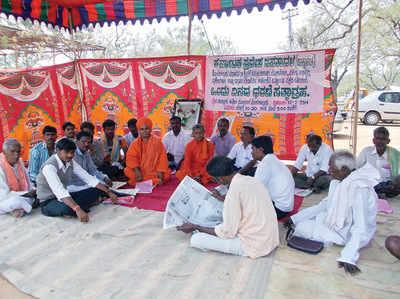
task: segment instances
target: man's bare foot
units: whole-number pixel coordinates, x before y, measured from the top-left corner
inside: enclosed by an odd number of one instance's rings
[[[14,217],[19,218],[24,216],[25,215],[25,211],[22,209],[15,209],[17,210],[13,210],[10,214]]]

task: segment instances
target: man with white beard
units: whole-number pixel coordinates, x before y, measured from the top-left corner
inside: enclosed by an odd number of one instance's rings
[[[380,175],[376,168],[367,163],[367,164],[356,170],[356,161],[353,155],[347,151],[341,150],[334,153],[331,157],[329,163],[329,173],[332,175],[333,179],[330,185],[328,196],[321,201],[318,205],[307,208],[292,216],[285,222],[285,226],[290,229],[294,229],[294,235],[308,239],[322,242],[326,245],[336,244],[344,247],[339,258],[337,260],[339,267],[343,267],[346,272],[354,274],[360,271],[356,264],[359,258],[359,250],[367,245],[373,237],[376,230],[377,196],[374,187],[380,179]]]

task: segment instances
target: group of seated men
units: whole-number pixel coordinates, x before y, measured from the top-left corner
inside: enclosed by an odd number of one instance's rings
[[[149,118],[131,119],[128,123],[129,132],[124,138],[115,134],[116,124],[111,119],[103,122],[103,135],[94,141],[94,125],[89,122],[82,122],[79,133],[75,135],[75,127],[70,121],[63,125],[64,136],[57,141],[57,129],[47,125],[43,130],[44,141],[30,150],[28,172],[20,158],[21,146],[15,138],[5,140],[0,158],[0,214],[11,213],[18,217],[30,212],[32,207],[40,206],[42,213],[47,216],[77,217],[81,222],[87,222],[90,207],[99,202],[99,197],[109,197],[114,203],[119,195],[110,190],[112,180],[126,178],[132,185],[145,180],[152,180],[154,186],[161,185],[168,181],[173,171],[180,181],[187,175],[204,185],[212,181],[229,187],[225,196],[212,189],[213,195],[224,203],[223,222],[214,229],[186,223],[177,229],[186,232],[198,231],[191,237],[191,245],[205,250],[214,250],[256,258],[268,254],[279,245],[278,220],[287,217],[294,208],[294,188],[312,188],[317,192],[329,188],[328,196],[316,206],[304,210],[286,219],[285,225],[295,235],[344,247],[338,262],[347,272],[354,273],[360,270],[356,266],[360,249],[370,242],[376,229],[377,195],[391,197],[400,193],[399,161],[400,153],[389,145],[389,131],[384,126],[374,130],[374,145],[363,150],[357,159],[347,151],[334,151],[315,134],[307,136],[307,142],[301,149],[294,166],[290,169],[274,155],[271,136],[255,136],[255,129],[245,125],[240,132],[240,142],[235,144],[235,138],[229,131],[229,121],[223,117],[217,122],[218,133],[209,140],[205,136],[205,128],[200,124],[194,125],[191,136],[182,129],[180,118],[175,116],[170,119],[170,131],[161,139],[152,134],[153,123]],[[306,160],[307,166],[304,173],[299,173]]]

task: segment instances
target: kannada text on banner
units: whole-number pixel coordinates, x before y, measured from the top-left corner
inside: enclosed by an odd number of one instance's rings
[[[318,113],[323,111],[324,73],[324,51],[309,51],[267,55],[216,56],[207,56],[205,106],[206,110],[219,111],[263,113]]]

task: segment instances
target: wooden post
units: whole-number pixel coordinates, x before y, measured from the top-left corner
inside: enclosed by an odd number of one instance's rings
[[[19,53],[17,50],[15,53],[15,68],[18,69],[18,63]]]
[[[354,99],[354,106],[353,129],[353,134],[352,138],[353,138],[352,146],[353,154],[356,155],[357,153],[357,132],[358,118],[359,96],[360,85],[359,82],[360,58],[361,40],[361,28],[362,14],[362,10],[363,0],[359,0],[358,23],[357,49],[356,64],[356,69],[355,71],[356,77]]]
[[[87,120],[86,108],[85,108],[83,99],[84,99],[83,85],[80,71],[76,55],[76,49],[74,49],[73,54],[74,52],[74,76],[76,76],[77,89],[78,89],[81,105],[81,116],[83,121]],[[72,10],[70,9],[68,10],[69,14],[69,27],[71,36],[71,40],[74,48],[75,48],[75,44],[73,29],[72,14]]]
[[[188,10],[189,23],[188,28],[188,42],[187,51],[188,55],[191,55],[191,37],[192,19],[192,2],[191,0],[187,0]]]

